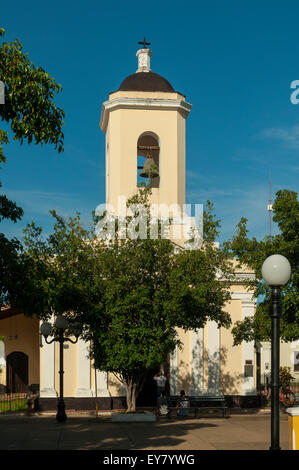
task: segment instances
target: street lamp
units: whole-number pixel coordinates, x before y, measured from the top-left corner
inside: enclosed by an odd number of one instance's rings
[[[46,322],[42,324],[40,329],[41,333],[44,337],[47,344],[50,344],[55,341],[58,341],[60,345],[60,367],[59,371],[60,379],[60,394],[57,407],[57,413],[56,418],[59,422],[63,422],[66,420],[67,416],[65,412],[65,406],[63,394],[63,373],[64,375],[63,366],[63,346],[64,342],[70,342],[73,344],[77,343],[79,337],[81,333],[82,328],[80,322],[75,322],[71,324],[69,328],[71,332],[76,338],[76,340],[71,339],[63,334],[68,326],[67,318],[62,315],[57,315],[53,328],[52,323]],[[48,336],[52,336],[54,332],[54,338],[49,341],[47,340]]]
[[[279,441],[279,398],[280,380],[279,376],[280,362],[280,327],[281,305],[281,286],[287,283],[291,275],[291,267],[289,261],[283,255],[275,254],[266,259],[262,266],[262,275],[264,280],[271,288],[271,306],[270,310],[271,322],[271,443],[270,450],[280,450]]]

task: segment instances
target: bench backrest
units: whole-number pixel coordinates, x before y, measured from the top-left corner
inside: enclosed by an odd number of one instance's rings
[[[190,404],[196,402],[214,402],[221,403],[225,402],[225,397],[223,396],[200,395],[198,396],[187,396],[186,398],[189,400]],[[180,399],[180,397],[172,396],[167,397],[167,398],[170,403],[178,402]]]

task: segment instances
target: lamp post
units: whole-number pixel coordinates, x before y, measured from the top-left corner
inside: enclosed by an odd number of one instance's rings
[[[65,412],[65,404],[63,394],[63,376],[64,372],[63,367],[63,348],[64,342],[70,342],[73,344],[77,343],[79,337],[81,333],[81,325],[79,322],[75,322],[70,325],[70,329],[72,334],[76,337],[76,341],[64,335],[66,329],[68,325],[67,319],[62,315],[57,315],[55,322],[53,327],[51,323],[45,321],[41,326],[41,333],[44,337],[47,344],[50,344],[55,341],[58,341],[60,346],[60,366],[59,370],[60,380],[60,392],[57,407],[57,411],[56,418],[59,422],[63,422],[66,420],[67,416]],[[47,340],[48,336],[52,336],[54,333],[54,338],[49,341]]]
[[[291,267],[289,261],[283,255],[275,254],[266,259],[262,266],[262,275],[264,280],[271,288],[271,306],[270,310],[271,322],[271,443],[270,450],[280,450],[279,439],[279,398],[280,380],[279,376],[280,368],[280,332],[281,302],[281,286],[285,285],[290,278],[291,272]]]

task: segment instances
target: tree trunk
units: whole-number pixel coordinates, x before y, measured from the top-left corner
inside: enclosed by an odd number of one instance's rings
[[[146,372],[142,372],[137,374],[136,373],[134,374],[130,377],[123,378],[123,382],[125,386],[126,392],[127,408],[127,412],[136,412],[136,401],[139,394],[144,384],[147,375]]]
[[[125,384],[126,392],[127,408],[127,412],[136,412],[136,397],[137,399],[136,393],[136,389],[137,387],[136,382],[135,384],[131,378],[128,383]]]

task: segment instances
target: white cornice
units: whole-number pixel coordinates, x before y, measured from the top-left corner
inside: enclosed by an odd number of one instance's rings
[[[180,112],[181,115],[186,118],[191,111],[192,105],[189,103],[179,99],[160,99],[150,98],[124,97],[121,97],[106,101],[102,104],[102,111],[101,115],[100,124],[101,129],[105,132],[107,128],[109,116],[109,112],[119,109],[123,109],[127,108],[132,109],[144,109],[149,110],[153,109],[164,110],[174,110]]]
[[[246,282],[251,282],[255,280],[256,278],[254,273],[234,273],[233,278],[234,283],[238,283],[242,284]]]
[[[231,299],[234,300],[241,300],[243,304],[244,303],[252,304],[253,303],[257,300],[256,299],[252,293],[248,292],[233,292],[231,295]]]
[[[216,277],[221,281],[227,282],[231,282],[233,284],[243,284],[247,282],[251,282],[255,280],[255,274],[250,272],[246,273],[241,273],[237,272],[233,273],[230,277],[226,278],[228,277],[223,276],[220,270],[219,269],[216,273]]]

